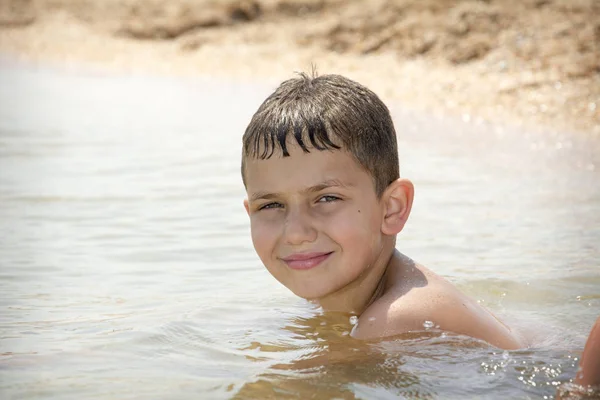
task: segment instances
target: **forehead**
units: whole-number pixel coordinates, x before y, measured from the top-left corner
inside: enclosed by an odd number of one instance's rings
[[[248,193],[259,191],[278,192],[289,192],[298,191],[318,184],[325,181],[338,180],[345,185],[359,187],[366,185],[372,186],[372,181],[369,174],[364,170],[348,152],[341,150],[322,150],[310,149],[310,153],[305,153],[297,146],[292,146],[289,150],[290,156],[284,157],[276,153],[270,158],[265,160],[249,158],[245,161],[245,173],[246,185]]]

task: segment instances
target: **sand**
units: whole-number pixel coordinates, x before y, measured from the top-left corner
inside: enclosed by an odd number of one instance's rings
[[[108,72],[210,77],[229,80],[277,83],[292,76],[295,71],[310,71],[315,64],[320,74],[337,73],[346,75],[372,88],[386,101],[393,101],[401,106],[434,114],[458,116],[466,121],[492,121],[600,135],[600,2],[596,0],[497,0],[475,1],[429,0],[245,0],[174,0],[167,2],[155,0],[0,0],[0,55],[29,62],[79,68],[93,68]]]

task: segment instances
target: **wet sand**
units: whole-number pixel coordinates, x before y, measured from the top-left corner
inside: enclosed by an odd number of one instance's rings
[[[293,71],[308,71],[315,65],[320,73],[342,73],[372,88],[387,101],[395,101],[403,107],[437,114],[458,116],[466,121],[488,120],[561,130],[600,133],[600,3],[593,0],[561,1],[540,0],[468,1],[434,0],[413,1],[403,0],[344,2],[340,0],[178,0],[167,3],[149,0],[104,1],[101,6],[91,0],[5,0],[0,5],[0,55],[30,62],[115,72],[211,77],[233,81],[266,81],[274,84],[293,75]]]

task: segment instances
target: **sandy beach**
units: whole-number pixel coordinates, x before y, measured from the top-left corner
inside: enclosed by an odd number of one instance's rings
[[[89,0],[1,0],[0,5],[0,54],[6,58],[70,68],[92,68],[109,72],[211,77],[236,81],[259,81],[276,83],[293,75],[294,71],[309,71],[314,64],[320,73],[342,73],[372,88],[387,101],[394,101],[401,106],[434,114],[458,116],[466,121],[487,120],[521,125],[600,134],[600,3],[594,0],[506,0],[502,1],[400,0],[355,1],[327,0],[176,0],[167,3],[153,0],[107,0],[100,3]]]

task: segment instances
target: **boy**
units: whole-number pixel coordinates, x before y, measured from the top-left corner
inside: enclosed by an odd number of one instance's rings
[[[250,219],[253,244],[262,262],[273,276],[298,296],[318,302],[324,309],[351,313],[360,317],[351,334],[357,338],[368,339],[381,338],[430,327],[478,338],[503,349],[516,349],[524,346],[519,338],[493,315],[448,282],[395,249],[396,236],[403,228],[410,214],[414,192],[413,185],[409,180],[400,178],[396,136],[389,110],[374,93],[360,84],[338,75],[310,77],[302,73],[298,78],[287,80],[265,100],[254,115],[243,136],[242,175],[248,198],[243,202]]]

